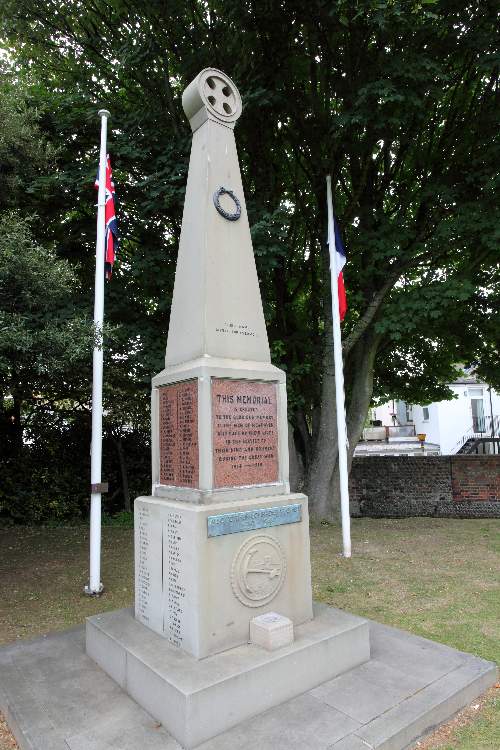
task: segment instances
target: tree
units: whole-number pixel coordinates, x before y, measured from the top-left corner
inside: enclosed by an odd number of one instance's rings
[[[2,128],[0,132],[0,211],[5,211],[10,208],[21,208],[29,204],[29,195],[27,198],[25,192],[41,171],[50,168],[55,153],[37,126],[38,114],[36,110],[29,106],[23,93],[16,84],[15,78],[6,65],[0,64],[0,118],[2,122]]]
[[[87,352],[91,338],[91,325],[74,316],[70,296],[77,281],[67,262],[57,258],[53,249],[42,247],[34,240],[31,225],[36,220],[25,215],[30,206],[30,189],[41,173],[52,166],[54,151],[38,127],[38,113],[28,105],[12,74],[5,68],[0,68],[0,115],[3,125],[0,135],[0,417],[2,444],[7,452],[21,451],[23,441],[23,405],[49,402],[57,396],[67,398],[74,375],[69,375],[76,362],[81,365],[82,356]]]
[[[9,452],[20,452],[23,444],[23,416],[38,403],[51,404],[58,400],[69,398],[90,348],[92,333],[90,322],[76,317],[67,301],[76,280],[66,260],[57,259],[53,251],[39,246],[33,241],[28,221],[13,213],[0,216],[0,386],[2,418],[2,442]]]
[[[333,173],[336,212],[349,254],[346,271],[349,311],[343,328],[350,458],[359,438],[372,396],[396,388],[412,401],[441,397],[455,361],[481,356],[482,368],[491,372],[499,350],[490,313],[498,304],[498,277],[494,277],[498,220],[496,162],[497,80],[496,15],[491,2],[343,0],[274,4],[228,0],[138,4],[133,0],[87,2],[52,0],[41,5],[30,0],[5,1],[4,32],[21,72],[37,81],[31,95],[46,102],[44,128],[60,141],[59,172],[50,182],[49,235],[61,237],[61,215],[67,237],[59,253],[80,258],[82,284],[91,283],[89,215],[80,186],[76,207],[73,187],[91,179],[91,162],[96,163],[96,129],[90,117],[103,102],[114,113],[113,156],[124,204],[121,225],[124,229],[121,262],[107,302],[110,320],[121,325],[123,349],[133,349],[127,364],[132,386],[146,392],[148,375],[160,368],[172,289],[190,133],[179,104],[182,90],[201,68],[214,64],[230,74],[244,94],[244,113],[238,124],[238,141],[254,243],[274,361],[288,371],[290,411],[307,469],[306,486],[315,515],[332,518],[337,494],[334,382],[326,234],[325,174]]]

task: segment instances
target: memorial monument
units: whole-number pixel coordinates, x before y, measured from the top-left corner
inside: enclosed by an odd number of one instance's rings
[[[183,108],[194,131],[164,369],[153,378],[151,409],[152,437],[152,494],[135,501],[135,613],[122,611],[89,618],[87,625],[87,652],[186,747],[193,747],[248,717],[299,694],[370,658],[367,621],[323,608],[313,616],[309,547],[308,503],[304,494],[290,494],[288,475],[288,435],[285,375],[271,361],[233,130],[243,108],[236,85],[222,72],[212,68],[203,70],[183,93]]]
[[[152,493],[135,502],[135,607],[87,617],[83,654],[83,633],[79,628],[0,648],[0,707],[22,748],[60,750],[108,750],[112,748],[196,748],[200,750],[300,748],[319,750],[401,750],[474,699],[496,681],[496,665],[423,638],[371,622],[372,659],[368,621],[326,606],[312,605],[311,594],[307,497],[289,493],[285,375],[271,363],[232,128],[241,113],[241,100],[232,80],[216,69],[203,70],[184,92],[183,106],[194,133],[164,371],[152,379]]]

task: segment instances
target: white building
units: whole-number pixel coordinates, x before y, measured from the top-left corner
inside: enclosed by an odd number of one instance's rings
[[[414,427],[415,435],[425,434],[425,441],[439,446],[441,454],[455,454],[466,445],[472,445],[472,441],[481,441],[484,447],[486,438],[500,438],[500,394],[486,384],[480,381],[472,374],[467,372],[448,386],[456,398],[432,403],[425,406],[409,404],[395,399],[371,410],[371,420],[386,426],[399,426]],[[495,445],[493,441],[484,450],[489,453]],[[497,452],[500,446],[496,444]]]

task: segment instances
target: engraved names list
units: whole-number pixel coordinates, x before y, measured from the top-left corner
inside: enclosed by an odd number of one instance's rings
[[[135,516],[135,616],[140,621],[158,632],[163,627],[163,617],[158,603],[161,599],[163,586],[162,581],[162,527],[158,520],[158,509],[138,499],[136,503]]]
[[[181,648],[183,640],[183,621],[186,591],[182,574],[183,558],[182,547],[183,541],[182,514],[172,512],[167,514],[164,524],[164,579],[163,583],[164,595],[164,634],[173,645]]]
[[[137,509],[136,521],[136,615],[144,624],[149,624],[150,616],[151,594],[150,544],[150,520],[151,513],[148,507],[142,505]]]
[[[159,418],[160,484],[195,488],[198,484],[199,466],[198,443],[198,388],[196,380],[193,380],[159,387]]]

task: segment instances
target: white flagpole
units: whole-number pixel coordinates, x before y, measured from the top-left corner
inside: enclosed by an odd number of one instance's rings
[[[338,453],[340,484],[341,513],[343,546],[343,555],[347,558],[351,558],[351,545],[347,458],[347,440],[345,414],[344,381],[338,290],[337,251],[336,253],[331,184],[331,175],[326,176],[327,186],[328,240],[330,259],[333,330],[335,376],[336,400],[336,414],[338,438]]]
[[[91,497],[90,520],[90,568],[89,583],[84,592],[90,595],[99,595],[104,590],[100,578],[101,548],[101,494],[104,489],[101,479],[102,453],[102,397],[103,375],[103,341],[102,336],[104,312],[105,246],[105,222],[107,138],[107,120],[111,113],[101,108],[98,113],[101,120],[101,130],[98,197],[96,255],[94,321],[95,330],[99,339],[96,343],[93,350],[92,415],[91,462]]]

